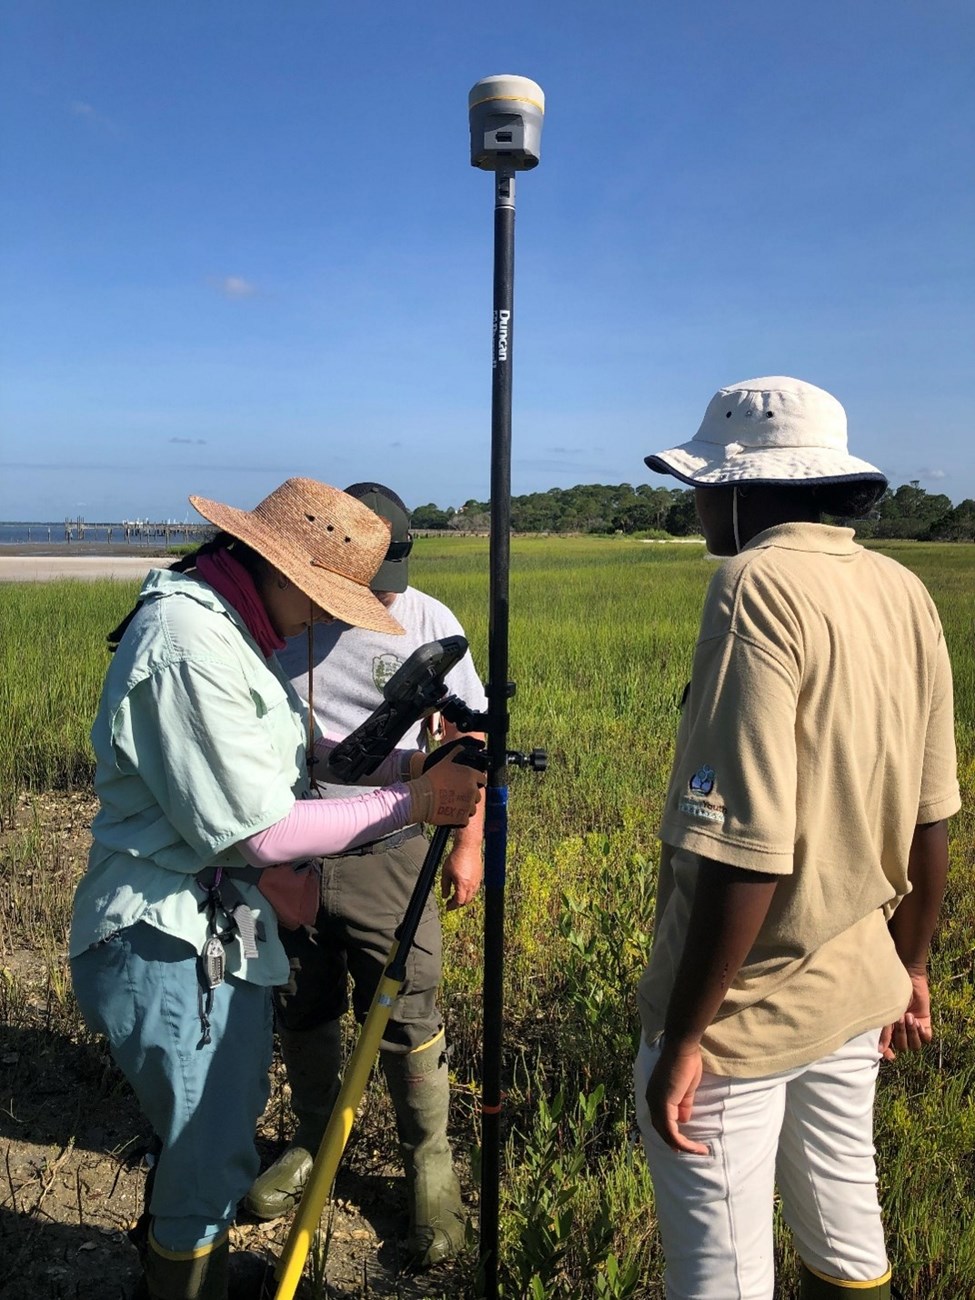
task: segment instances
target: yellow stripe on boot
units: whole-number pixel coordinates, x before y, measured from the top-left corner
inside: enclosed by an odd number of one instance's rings
[[[169,1250],[158,1243],[150,1231],[144,1269],[149,1300],[225,1300],[228,1286],[229,1232],[223,1234],[211,1243],[183,1252]]]
[[[405,1248],[413,1269],[426,1269],[457,1255],[466,1247],[466,1218],[447,1134],[450,1087],[445,1052],[445,1035],[442,1028],[434,1036],[406,1054],[383,1050],[380,1056],[396,1118],[409,1206],[409,1229]]]
[[[882,1277],[867,1281],[860,1281],[837,1278],[823,1274],[804,1263],[800,1263],[801,1286],[800,1291],[801,1300],[834,1300],[838,1297],[844,1297],[848,1300],[891,1300],[891,1272],[889,1268]]]

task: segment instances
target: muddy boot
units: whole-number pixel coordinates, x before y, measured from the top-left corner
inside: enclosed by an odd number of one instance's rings
[[[466,1220],[447,1136],[449,1081],[443,1031],[428,1043],[408,1053],[381,1052],[382,1063],[396,1116],[405,1171],[409,1208],[409,1230],[406,1247],[413,1268],[427,1269],[458,1254],[466,1242]]]
[[[142,1293],[150,1300],[228,1300],[229,1235],[225,1234],[209,1245],[184,1252],[170,1251],[158,1245],[150,1231],[144,1262],[144,1288]]]
[[[244,1201],[245,1210],[261,1220],[273,1220],[293,1209],[299,1201],[329,1119],[340,1085],[342,1059],[340,1023],[331,1021],[310,1030],[296,1031],[280,1028],[279,1035],[282,1052],[291,1089],[291,1103],[298,1125],[293,1141],[273,1165],[256,1179]]]

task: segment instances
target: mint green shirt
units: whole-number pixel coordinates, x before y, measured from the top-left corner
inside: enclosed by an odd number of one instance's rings
[[[278,822],[307,789],[304,707],[273,656],[266,660],[235,610],[204,582],[188,574],[152,570],[139,594],[143,604],[126,632],[108,670],[91,736],[97,760],[95,786],[101,806],[92,827],[94,841],[86,871],[75,896],[69,954],[77,955],[117,931],[142,921],[189,942],[199,953],[207,937],[207,917],[198,908],[204,896],[194,878],[202,869],[246,867],[234,844]],[[290,968],[279,938],[275,913],[255,885],[238,879],[234,882],[264,928],[256,959],[245,959],[237,938],[226,949],[227,971],[259,985],[285,984]]]

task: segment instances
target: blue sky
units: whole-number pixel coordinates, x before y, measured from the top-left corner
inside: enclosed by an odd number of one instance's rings
[[[506,71],[534,77],[547,93],[542,165],[518,180],[513,491],[652,480],[642,456],[690,437],[718,385],[765,374],[795,374],[832,390],[848,407],[853,451],[880,465],[895,484],[913,479],[956,500],[975,495],[972,396],[975,304],[975,11],[968,0],[802,0],[518,3],[265,1],[4,0],[0,23],[0,519],[187,517],[190,491],[249,507],[291,473],[336,483],[380,477],[413,505],[487,497],[490,457],[490,340],[493,179],[469,167],[467,91],[479,77]]]

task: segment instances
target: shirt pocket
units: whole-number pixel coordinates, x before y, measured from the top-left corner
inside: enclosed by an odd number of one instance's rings
[[[307,751],[307,714],[303,706],[269,670],[248,682],[256,716],[274,752],[281,761],[281,769],[294,793],[299,794],[307,785],[306,755]]]
[[[277,709],[285,708],[291,711],[291,703],[282,684],[277,681],[275,677],[268,673],[259,681],[252,680],[249,684],[250,695],[254,701],[258,717],[263,718],[269,716]]]

